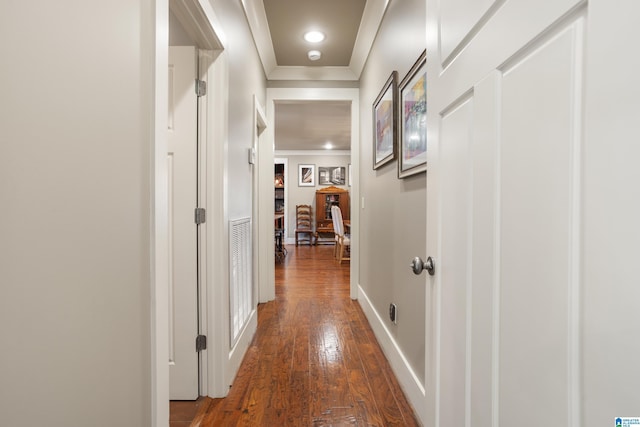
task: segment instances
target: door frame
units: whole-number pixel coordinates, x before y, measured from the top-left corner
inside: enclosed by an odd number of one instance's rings
[[[212,148],[207,152],[208,178],[220,178],[208,182],[222,182],[226,170],[216,168],[216,160],[224,165],[224,148],[214,142],[226,141],[226,133],[228,64],[222,54],[226,41],[220,22],[208,2],[197,0],[155,0],[148,25],[154,56],[147,59],[153,63],[155,81],[151,98],[154,104],[153,139],[153,149],[150,154],[153,174],[152,178],[151,201],[152,213],[150,239],[152,277],[150,286],[151,312],[150,326],[151,332],[151,420],[153,426],[166,426],[169,421],[168,308],[168,215],[167,184],[168,174],[166,159],[168,137],[167,126],[168,94],[168,50],[169,12],[170,8],[178,18],[199,49],[210,51],[207,56],[212,62],[206,67],[211,92],[225,88],[220,96],[209,96],[204,109],[219,112],[208,116],[204,145]],[[211,239],[212,233],[218,232],[216,225],[224,229],[226,209],[222,206],[222,219],[218,211],[210,210],[208,220],[211,226],[200,232],[205,236],[201,244],[205,250],[201,252],[201,257],[208,257],[202,268],[201,308],[203,331],[209,334],[209,342],[225,342],[219,339],[228,329],[228,316],[224,316],[224,311],[229,305],[219,298],[211,305],[211,296],[219,290],[209,288],[213,284],[224,284],[225,280],[217,280],[228,271],[224,263],[213,265],[213,260],[226,256],[225,246],[214,244],[218,239]],[[207,378],[202,383],[201,393],[216,396],[225,394],[224,361],[223,347],[219,352],[211,351],[201,354],[202,363],[201,378]],[[224,205],[224,188],[208,188],[207,197],[201,201],[209,207]]]
[[[351,221],[353,225],[351,232],[350,293],[350,297],[354,300],[358,298],[359,273],[359,223],[360,201],[359,168],[360,161],[359,110],[359,88],[267,88],[267,101],[266,105],[268,130],[265,134],[265,143],[260,145],[258,153],[260,182],[258,201],[261,214],[258,219],[259,224],[259,268],[258,272],[259,286],[259,301],[263,303],[275,299],[275,266],[273,214],[273,201],[275,196],[273,182],[274,146],[274,114],[276,101],[314,100],[323,101],[349,101],[351,105],[351,158],[352,176],[351,199]]]
[[[260,209],[258,196],[260,185],[260,172],[257,155],[260,146],[265,143],[264,138],[264,132],[267,128],[267,120],[264,108],[261,104],[256,95],[254,93],[253,100],[254,107],[253,128],[253,144],[251,150],[248,154],[249,158],[249,162],[252,166],[252,212],[252,238],[253,236],[252,246],[253,268],[252,267],[253,277],[253,306],[257,307],[259,300],[259,279],[258,275],[259,267],[259,233],[258,220],[260,213]]]

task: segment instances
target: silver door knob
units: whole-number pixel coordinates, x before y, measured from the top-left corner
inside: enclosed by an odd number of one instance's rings
[[[419,257],[415,257],[412,262],[410,266],[415,274],[418,275],[424,270],[427,270],[428,274],[432,276],[435,274],[435,267],[433,259],[429,256],[425,262]]]

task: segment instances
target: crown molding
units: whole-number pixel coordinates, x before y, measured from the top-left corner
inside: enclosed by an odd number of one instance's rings
[[[278,156],[351,156],[351,151],[347,150],[275,150],[273,155]]]
[[[322,80],[357,81],[359,79],[387,8],[391,0],[368,0],[365,5],[363,17],[358,31],[349,67],[277,66],[275,54],[263,2],[262,0],[240,0],[243,7],[267,80]]]

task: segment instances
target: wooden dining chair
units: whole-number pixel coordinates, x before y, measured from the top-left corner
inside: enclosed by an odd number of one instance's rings
[[[309,205],[296,205],[296,217],[295,240],[296,247],[301,242],[308,242],[310,246],[314,244],[314,239],[312,216],[312,207]]]
[[[337,207],[335,206],[331,206],[330,211],[332,222],[334,234],[334,247],[333,256],[336,260],[338,255],[339,241],[339,234],[336,232],[339,230],[339,226],[337,223],[337,219],[338,217],[335,211]]]
[[[349,236],[345,236],[343,219],[341,209],[337,206],[333,206],[331,210],[335,236],[336,244],[334,251],[337,260],[341,263],[345,260],[351,260],[349,255],[345,256],[345,251],[348,255],[350,252],[350,240]]]

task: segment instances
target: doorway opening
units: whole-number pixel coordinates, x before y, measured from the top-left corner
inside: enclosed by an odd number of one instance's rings
[[[358,88],[324,88],[320,90],[309,88],[268,88],[267,95],[268,122],[273,124],[272,129],[268,134],[270,141],[262,146],[259,155],[262,171],[261,180],[263,184],[260,202],[265,211],[274,212],[277,189],[273,184],[275,179],[275,158],[287,160],[288,167],[284,179],[284,245],[295,245],[295,214],[297,205],[311,205],[314,230],[318,227],[318,216],[316,191],[330,187],[336,187],[346,192],[350,201],[349,206],[358,207],[360,198],[357,179],[359,167]],[[270,217],[260,216],[262,254],[270,254],[259,261],[260,303],[275,299],[274,265],[276,261],[275,228]],[[358,273],[357,268],[358,244],[357,227],[352,227],[350,297],[357,300]],[[351,208],[344,214],[355,225],[359,216],[358,209]],[[332,235],[329,244],[334,241]]]
[[[274,126],[275,142],[274,161],[275,261],[281,269],[289,264],[285,262],[288,253],[299,245],[335,245],[333,207],[340,207],[343,219],[350,220],[350,193],[352,181],[348,180],[348,172],[351,168],[351,102],[343,100],[279,100],[275,102]]]
[[[229,270],[228,264],[214,261],[227,258],[227,242],[218,237],[226,235],[227,216],[224,207],[224,187],[222,178],[225,172],[223,145],[227,135],[226,116],[227,100],[222,96],[211,96],[222,93],[228,87],[227,58],[219,35],[210,23],[216,21],[209,10],[205,11],[197,0],[176,1],[170,0],[166,13],[169,29],[168,47],[188,46],[196,52],[190,65],[195,67],[195,73],[190,77],[189,88],[183,88],[175,93],[197,96],[197,110],[191,121],[197,123],[196,154],[190,155],[191,169],[197,175],[193,184],[196,201],[188,212],[190,225],[197,228],[196,249],[197,255],[186,261],[196,272],[197,280],[196,285],[195,308],[189,308],[186,315],[195,318],[195,332],[190,332],[185,340],[190,350],[188,357],[196,359],[195,398],[205,395],[222,396],[228,391],[229,354],[220,346],[206,346],[206,342],[219,343],[229,339],[229,302],[212,296],[222,294],[225,290],[221,289]],[[173,381],[164,377],[162,366],[166,367],[167,361],[165,357],[157,357],[159,377],[163,379],[157,401],[159,420],[164,417],[169,398],[180,399],[173,392]],[[170,176],[165,151],[162,161],[155,162],[158,169],[156,180],[161,183],[168,182]],[[168,207],[163,205],[163,194],[157,194],[158,202],[156,209],[160,212],[168,212]],[[157,303],[160,318],[163,311],[169,315],[162,298]],[[175,307],[175,318],[185,316],[185,308]],[[159,265],[159,274],[166,275],[171,265]],[[166,128],[158,130],[165,135],[173,120],[169,116]],[[166,83],[156,88],[160,99],[160,91],[167,92]],[[159,330],[157,350],[164,338]],[[159,100],[159,114],[165,109]],[[168,321],[166,335],[173,326]],[[163,350],[158,350],[158,355],[163,355]],[[166,63],[163,73],[167,74]],[[176,253],[182,257],[182,250]],[[163,298],[170,293],[166,290]],[[173,71],[169,69],[169,78]],[[164,236],[164,230],[158,234]]]

